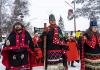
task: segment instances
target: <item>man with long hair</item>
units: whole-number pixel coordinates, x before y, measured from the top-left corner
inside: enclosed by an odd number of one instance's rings
[[[3,58],[2,62],[4,66],[5,65],[6,66],[6,70],[21,70],[22,69],[27,70],[31,70],[31,57],[30,59],[32,52],[33,54],[34,49],[34,45],[33,44],[32,39],[28,31],[26,31],[24,25],[23,27],[22,23],[18,22],[16,22],[13,27],[12,31],[5,42],[5,44],[2,52]]]

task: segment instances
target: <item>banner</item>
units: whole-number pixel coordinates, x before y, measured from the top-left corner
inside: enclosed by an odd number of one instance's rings
[[[36,33],[36,32],[41,35],[43,31],[43,28],[40,28],[34,27],[34,33]]]
[[[79,38],[81,36],[81,32],[79,31],[77,31],[76,34],[76,38]]]
[[[69,9],[68,12],[68,18],[67,16],[68,20],[72,20],[74,17],[73,13],[73,9]]]

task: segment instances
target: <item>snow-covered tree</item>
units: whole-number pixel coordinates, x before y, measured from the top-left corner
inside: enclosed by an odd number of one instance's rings
[[[76,13],[74,13],[78,16],[85,16],[90,18],[91,16],[95,15],[97,18],[100,17],[100,0],[76,0],[76,4],[77,6],[80,5],[81,7],[80,8],[76,8]],[[72,4],[74,1],[75,0],[73,0]]]
[[[74,3],[74,1],[76,1],[76,6],[75,15],[79,17],[81,16],[86,17],[89,19],[90,19],[90,21],[94,19],[96,19],[98,23],[99,31],[100,33],[100,0],[74,0],[71,2]]]
[[[24,18],[27,14],[28,16],[28,7],[29,3],[28,0],[0,0],[0,35],[4,33],[8,33],[6,32],[10,33],[8,32],[11,31],[13,23],[18,20],[18,16],[24,16]]]
[[[14,0],[0,0],[0,38],[5,32],[6,34],[8,29],[6,28],[7,26],[7,21],[9,21],[10,17],[10,13],[12,5],[12,1]]]
[[[58,21],[58,26],[59,26],[63,34],[64,34],[65,29],[64,28],[64,22],[62,17],[60,15],[59,23]]]
[[[18,17],[20,16],[24,16],[28,15],[28,10],[29,12],[28,7],[28,0],[15,0],[14,3],[14,5],[12,13],[12,23],[14,23],[14,22],[19,20]]]

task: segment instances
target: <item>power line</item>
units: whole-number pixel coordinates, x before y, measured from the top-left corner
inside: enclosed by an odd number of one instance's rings
[[[71,6],[66,0],[65,3],[66,3],[71,7],[74,9],[73,6]]]

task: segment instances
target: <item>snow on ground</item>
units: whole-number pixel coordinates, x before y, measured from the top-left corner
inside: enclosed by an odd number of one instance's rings
[[[0,59],[0,70],[5,70],[5,66],[2,64],[2,56]]]
[[[80,70],[80,63],[75,62],[74,66],[75,64],[76,67],[75,68],[68,66],[68,70]],[[5,70],[5,67],[2,63],[2,56],[0,59],[0,70]],[[40,66],[39,69],[37,70],[40,70]]]
[[[80,63],[75,62],[75,64],[73,64],[77,67],[72,67],[68,65],[68,70],[80,70]]]

